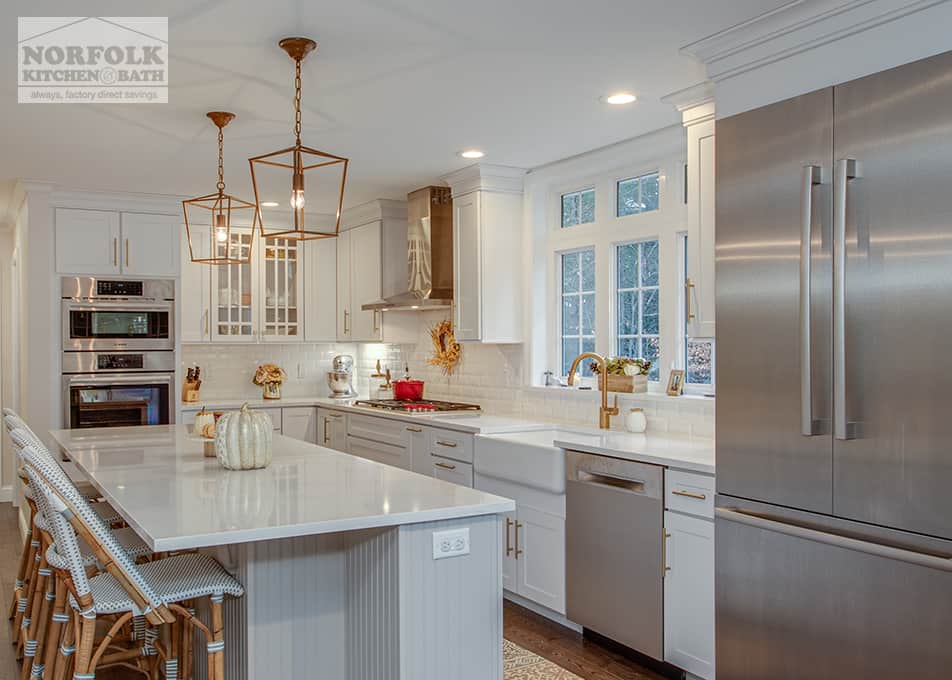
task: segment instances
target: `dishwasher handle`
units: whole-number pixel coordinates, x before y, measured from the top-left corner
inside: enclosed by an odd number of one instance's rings
[[[645,485],[644,481],[638,480],[633,480],[601,474],[593,473],[579,469],[576,480],[580,483],[612,488],[642,494],[645,492]]]

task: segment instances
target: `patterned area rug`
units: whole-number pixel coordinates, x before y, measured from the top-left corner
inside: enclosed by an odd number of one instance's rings
[[[504,638],[504,680],[582,680],[580,677],[533,653]]]

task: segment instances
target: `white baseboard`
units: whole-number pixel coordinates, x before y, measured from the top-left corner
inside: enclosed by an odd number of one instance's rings
[[[558,624],[577,632],[582,633],[582,627],[566,618],[565,616],[555,611],[536,603],[508,590],[504,590],[503,593],[504,598]]]

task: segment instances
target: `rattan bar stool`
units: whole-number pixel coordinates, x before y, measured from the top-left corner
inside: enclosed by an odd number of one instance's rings
[[[244,587],[210,556],[199,553],[182,554],[138,565],[124,553],[109,529],[72,488],[64,472],[30,445],[21,452],[25,460],[24,470],[42,491],[51,509],[51,523],[57,552],[68,561],[70,568],[63,578],[69,590],[68,602],[73,612],[73,635],[76,649],[73,680],[91,680],[109,644],[118,630],[136,615],[142,615],[153,625],[172,624],[169,646],[156,640],[155,644],[164,663],[167,676],[177,678],[180,647],[178,641],[183,640],[182,625],[198,627],[205,635],[209,679],[224,680],[224,647],[222,607],[224,596],[241,597]],[[87,579],[77,537],[82,537],[95,552],[106,572]],[[208,597],[211,614],[211,626],[206,625],[182,604]],[[118,616],[106,637],[96,645],[95,632],[97,616],[107,614]],[[54,679],[59,677],[61,655],[56,662]],[[64,646],[69,646],[70,636],[64,636]]]

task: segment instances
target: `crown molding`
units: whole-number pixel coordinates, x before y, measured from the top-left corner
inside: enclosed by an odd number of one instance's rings
[[[682,114],[682,124],[686,127],[709,121],[715,119],[714,84],[711,80],[707,80],[664,96],[661,101],[672,105]]]
[[[469,166],[445,175],[441,178],[451,189],[452,197],[457,197],[479,190],[503,193],[522,194],[524,187],[524,179],[527,172],[525,169],[499,165],[483,164],[479,163]]]
[[[341,215],[341,230],[348,230],[372,222],[389,219],[407,220],[407,205],[406,201],[387,199],[376,199],[344,210]]]
[[[716,83],[795,55],[870,29],[942,3],[949,0],[805,0],[794,0],[785,5],[680,48],[680,53],[697,59],[707,66],[708,77]]]

